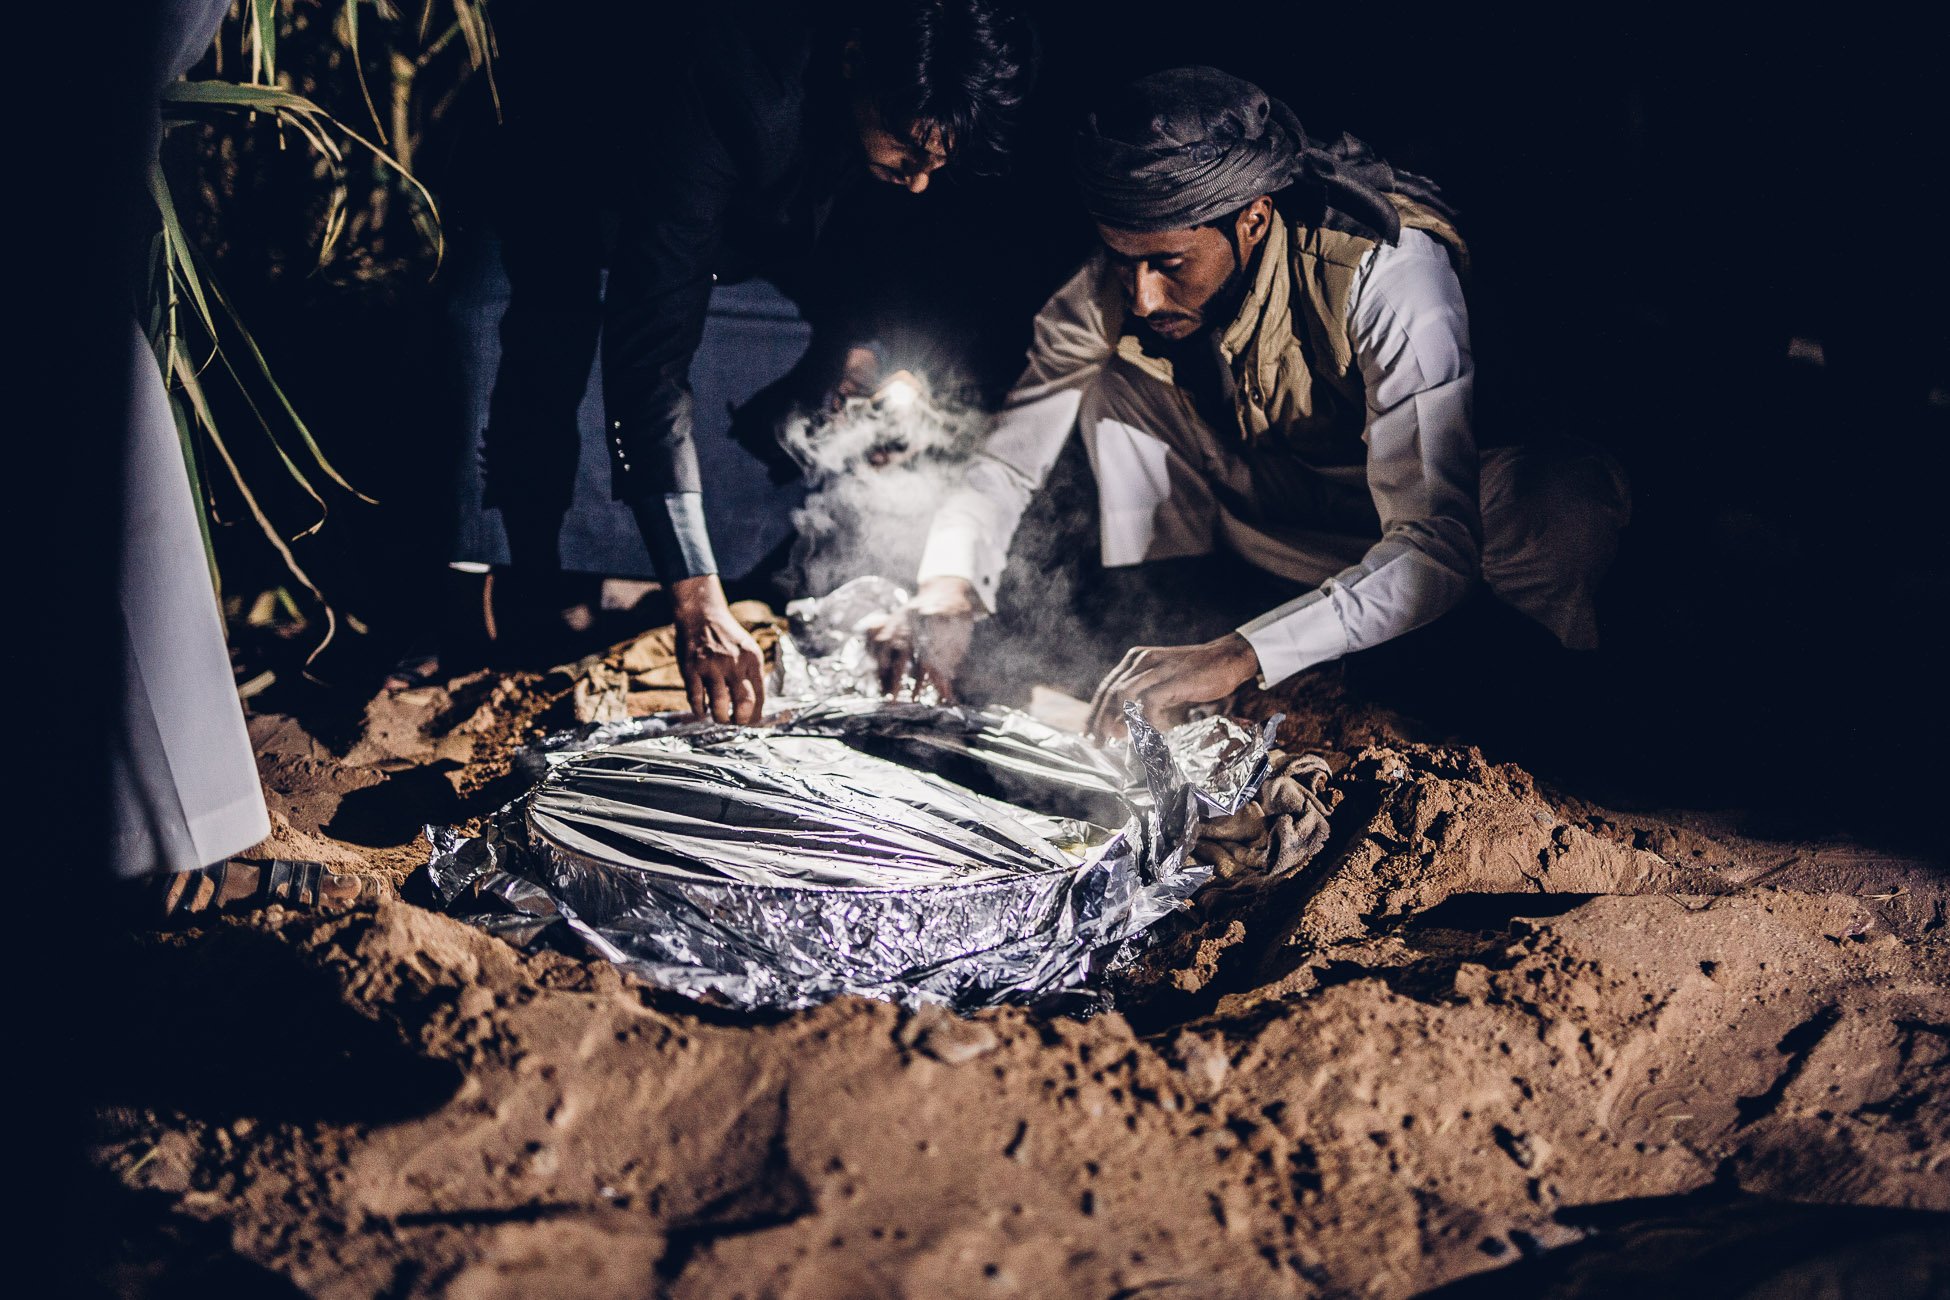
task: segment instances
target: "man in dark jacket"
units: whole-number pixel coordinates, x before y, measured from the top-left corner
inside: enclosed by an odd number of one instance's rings
[[[835,197],[850,180],[871,178],[921,195],[938,169],[996,150],[999,130],[1022,97],[1027,61],[1019,31],[990,0],[842,0],[826,5],[771,2],[714,5],[673,17],[664,6],[599,5],[570,19],[559,8],[498,6],[506,154],[495,214],[511,289],[486,437],[486,504],[501,509],[516,572],[559,569],[559,534],[573,494],[577,449],[575,413],[600,339],[613,494],[631,507],[675,607],[679,659],[694,710],[722,721],[752,721],[764,700],[759,650],[729,613],[704,522],[688,372],[703,331],[712,284],[761,273],[789,292],[828,340],[842,331],[808,264]],[[834,381],[844,360],[855,384],[873,367],[861,349],[828,348]]]

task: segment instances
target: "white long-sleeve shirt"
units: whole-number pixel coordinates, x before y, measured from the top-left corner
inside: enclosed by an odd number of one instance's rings
[[[1478,573],[1477,453],[1471,426],[1472,360],[1462,290],[1441,243],[1418,231],[1404,228],[1396,245],[1379,244],[1363,259],[1348,305],[1347,329],[1366,395],[1365,464],[1312,467],[1321,478],[1357,486],[1364,480],[1381,522],[1380,538],[1359,539],[1325,532],[1305,518],[1279,518],[1276,502],[1251,524],[1220,507],[1216,529],[1229,547],[1262,569],[1319,586],[1237,629],[1259,657],[1261,685],[1398,636],[1435,619],[1462,600]],[[1011,537],[1033,492],[1043,482],[1076,422],[1083,396],[1114,354],[1115,338],[1097,297],[1098,271],[1093,261],[1061,289],[1037,317],[1028,365],[979,454],[935,517],[919,577],[956,576],[969,580],[991,610]],[[1097,458],[1105,502],[1105,564],[1131,563],[1146,557],[1120,546],[1110,473],[1144,474],[1146,466]]]

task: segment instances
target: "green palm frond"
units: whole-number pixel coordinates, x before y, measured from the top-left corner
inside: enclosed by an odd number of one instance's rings
[[[194,357],[201,349],[192,343],[192,327],[219,360],[257,418],[286,470],[320,510],[318,519],[295,536],[314,533],[324,520],[325,502],[284,447],[225,351],[213,303],[225,313],[231,333],[244,339],[264,384],[274,392],[320,469],[349,491],[353,491],[324,456],[290,404],[250,334],[199,262],[184,234],[160,166],[151,167],[150,188],[162,220],[153,265],[162,309],[152,314],[152,344],[176,401],[172,402],[193,492],[200,503],[210,499],[199,466],[197,433],[214,450],[252,518],[289,572],[319,601],[326,618],[326,634],[306,659],[308,665],[328,646],[336,633],[337,613],[291,550],[289,542],[268,515],[238,464],[213,413]],[[205,510],[198,514],[214,584],[222,590]]]
[[[250,78],[253,83],[264,85],[273,84],[275,80],[276,54],[278,31],[278,0],[245,0],[251,58]]]
[[[340,25],[363,101],[380,143],[384,145],[389,143],[365,73],[358,41],[360,0],[348,0],[341,12]]]
[[[218,81],[180,81],[164,89],[165,125],[195,121],[198,111],[239,111],[252,114],[262,113],[296,129],[331,171],[334,182],[319,253],[320,266],[329,260],[346,223],[345,149],[341,140],[357,145],[398,176],[422,204],[431,218],[430,229],[436,268],[444,255],[444,239],[439,227],[438,206],[431,192],[384,148],[366,138],[304,96],[272,86],[247,85]]]
[[[472,65],[483,70],[486,75],[490,94],[498,114],[500,110],[499,90],[494,77],[495,39],[484,5],[473,0],[453,0],[455,23],[467,45]]]
[[[342,618],[293,553],[291,542],[319,531],[329,507],[315,475],[370,504],[335,467],[288,395],[236,306],[185,232],[170,186],[159,163],[149,177],[161,227],[152,249],[149,336],[168,384],[192,488],[204,508],[198,512],[214,584],[220,582],[209,524],[216,504],[203,469],[204,447],[216,458],[254,523],[296,581],[318,602],[325,615],[325,636],[306,659],[307,666],[329,645]],[[363,156],[373,176],[407,196],[412,223],[424,236],[437,273],[445,252],[437,202],[408,163],[421,123],[439,118],[455,92],[433,105],[430,116],[413,116],[414,79],[457,40],[465,46],[465,59],[442,64],[451,80],[484,71],[499,114],[492,67],[496,40],[482,0],[451,0],[452,23],[428,42],[436,0],[427,0],[421,14],[418,56],[402,54],[401,13],[391,0],[343,0],[331,29],[347,54],[376,140],[351,127],[307,95],[295,92],[278,65],[281,28],[301,34],[326,29],[295,14],[290,0],[238,0],[231,22],[248,69],[246,81],[184,80],[167,87],[162,94],[165,129],[237,118],[247,125],[267,118],[276,127],[281,150],[290,132],[316,160],[317,173],[329,188],[316,236],[318,269],[330,264],[349,228],[349,161]],[[295,531],[279,527],[250,483],[216,417],[205,379],[212,369],[224,376],[257,424],[289,479],[315,508],[315,518]],[[361,45],[361,4],[387,25],[392,72],[390,136],[366,76]]]

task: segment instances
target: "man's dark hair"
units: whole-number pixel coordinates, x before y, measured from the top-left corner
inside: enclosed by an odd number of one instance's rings
[[[938,130],[958,166],[973,171],[993,170],[1007,152],[1007,132],[1028,91],[1035,61],[1033,35],[1024,17],[994,0],[856,0],[851,6],[851,32],[859,47],[854,73],[887,129],[899,133],[912,127],[921,139]]]

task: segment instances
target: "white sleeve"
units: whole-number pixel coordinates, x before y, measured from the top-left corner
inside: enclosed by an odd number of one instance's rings
[[[939,575],[969,579],[985,608],[992,612],[1011,539],[1034,492],[1044,482],[1076,423],[1082,396],[1113,352],[1113,341],[1101,305],[1102,255],[1093,258],[1052,297],[1037,316],[1026,369],[1009,394],[982,446],[964,469],[960,482],[947,494],[932,521],[918,576],[921,583]]]
[[[1367,394],[1366,473],[1382,526],[1382,538],[1355,564],[1308,593],[1238,628],[1258,655],[1261,685],[1271,685],[1309,667],[1385,642],[1434,620],[1463,600],[1479,572],[1478,458],[1472,428],[1473,362],[1461,286],[1440,243],[1419,231],[1404,230],[1399,245],[1378,245],[1360,272],[1349,307],[1349,334]]]

